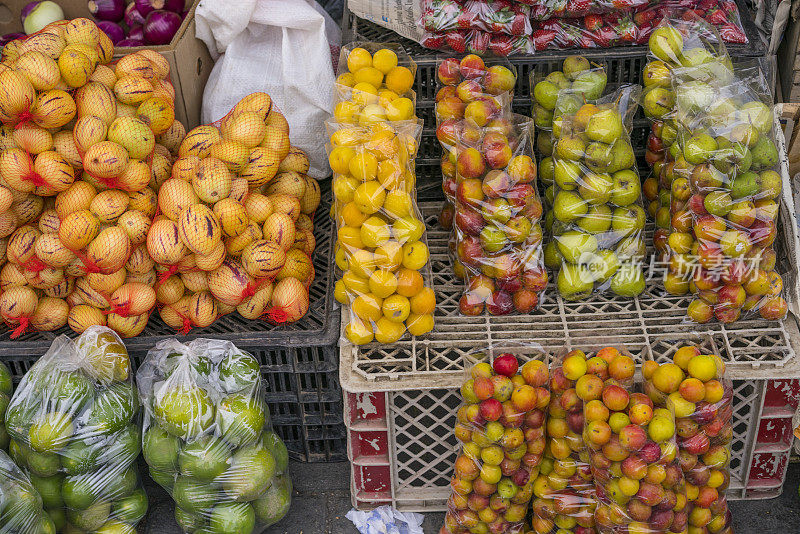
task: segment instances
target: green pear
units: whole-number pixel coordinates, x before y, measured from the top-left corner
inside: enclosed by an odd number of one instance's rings
[[[554,182],[554,159],[550,156],[545,156],[541,161],[539,167],[539,177],[542,183],[546,185],[552,185]]]
[[[593,141],[599,141],[608,144],[610,144],[623,135],[623,129],[622,120],[619,113],[616,109],[606,109],[598,112],[591,116],[585,129],[586,136]]]
[[[691,137],[685,144],[683,150],[684,157],[689,164],[696,165],[709,161],[712,157],[714,152],[718,146],[716,140],[707,133],[700,133]]]
[[[545,80],[544,80],[537,83],[534,87],[534,97],[537,103],[545,109],[548,110],[552,110],[555,108],[557,99],[558,98],[559,88],[555,83]]]
[[[572,190],[576,189],[578,180],[581,174],[581,169],[579,164],[573,161],[560,159],[555,161],[554,166],[554,180],[556,185],[563,190]]]
[[[676,86],[676,101],[678,109],[691,113],[695,113],[700,110],[703,110],[709,107],[716,97],[716,92],[709,84],[699,81],[690,81]]]
[[[595,252],[598,248],[598,242],[595,236],[575,230],[569,230],[554,238],[558,245],[558,249],[566,261],[572,264],[579,263],[582,255]]]
[[[630,262],[626,262],[621,264],[619,269],[611,279],[610,289],[617,295],[625,297],[633,297],[641,294],[644,290],[646,285],[644,275],[640,266]]]
[[[572,191],[559,191],[555,197],[553,205],[553,210],[555,218],[560,221],[566,223],[572,222],[585,215],[588,210],[588,203],[576,193]]]
[[[650,51],[659,59],[663,61],[674,65],[680,63],[684,44],[682,35],[677,29],[671,26],[660,26],[651,33],[648,44]]]
[[[771,131],[774,119],[772,110],[766,105],[759,101],[747,102],[742,106],[740,112],[745,118],[745,120],[757,128],[762,133],[767,133]]]
[[[615,248],[615,253],[620,260],[637,260],[642,261],[645,257],[647,252],[642,233],[630,235],[619,242]]]
[[[632,205],[625,207],[618,207],[613,212],[611,225],[613,230],[621,236],[627,236],[637,232],[641,232],[644,228],[645,221],[646,217],[643,208],[637,205]]]
[[[580,181],[578,191],[582,198],[593,205],[604,204],[610,200],[612,191],[613,183],[612,177],[606,173],[587,173]]]
[[[570,80],[575,80],[579,74],[590,69],[591,66],[588,60],[582,56],[576,55],[574,56],[569,56],[565,58],[562,66],[562,70],[565,76]]]
[[[625,169],[617,172],[613,174],[614,185],[613,185],[611,202],[617,206],[627,206],[633,203],[640,198],[641,190],[641,185],[637,173],[629,169]]]
[[[600,205],[591,206],[585,215],[576,222],[577,226],[586,232],[593,234],[599,234],[607,231],[611,228],[612,220],[612,212],[610,207],[604,203]]]
[[[571,82],[562,71],[553,71],[547,75],[544,79],[556,85],[560,89],[569,88]]]
[[[643,71],[643,79],[645,88],[660,87],[670,87],[671,81],[671,71],[663,61],[655,60],[647,63]]]
[[[554,240],[548,242],[544,249],[544,262],[546,267],[551,270],[560,268],[563,261],[563,257],[558,249],[557,242]]]
[[[585,266],[566,263],[562,265],[557,276],[556,282],[559,293],[564,299],[571,301],[580,300],[590,295],[593,288],[593,276]]]
[[[576,135],[572,135],[559,139],[555,147],[555,156],[558,158],[577,161],[583,157],[586,146],[582,138]]]
[[[603,68],[579,73],[572,85],[573,90],[581,92],[587,100],[596,100],[602,95],[607,83],[607,76]]]
[[[760,189],[759,182],[759,175],[751,171],[750,171],[737,174],[730,183],[730,197],[737,199],[752,197],[758,193]]]
[[[609,172],[614,172],[633,167],[635,163],[635,155],[629,140],[620,138],[612,146],[612,161],[610,167]]]
[[[613,158],[612,145],[599,142],[594,142],[589,144],[585,151],[585,155],[584,162],[588,168],[594,172],[606,172],[610,170],[613,162]]]
[[[593,274],[595,281],[601,283],[607,280],[616,273],[620,266],[620,261],[614,251],[609,249],[601,249],[594,255],[593,264],[591,265],[587,265],[587,267]]]
[[[553,117],[553,111],[547,109],[542,106],[538,102],[533,105],[533,116],[534,122],[537,128],[548,129],[552,127]]]
[[[778,152],[774,142],[766,136],[762,135],[751,150],[752,158],[752,168],[755,170],[760,170],[774,167],[778,162]]]
[[[671,89],[659,86],[652,86],[644,95],[642,106],[645,113],[649,118],[661,119],[673,110],[675,103],[675,94]]]

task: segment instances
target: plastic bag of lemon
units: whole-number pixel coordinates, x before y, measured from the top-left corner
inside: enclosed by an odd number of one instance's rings
[[[288,452],[283,442],[272,430],[259,361],[229,342],[199,338],[185,345],[173,338],[157,343],[137,371],[137,382],[144,411],[142,448],[152,478],[169,492],[175,501],[175,519],[184,532],[211,532],[219,534],[249,534],[260,531],[278,521],[288,512],[291,502],[292,483],[288,475]]]
[[[364,42],[353,42],[341,48],[335,91],[334,119],[339,123],[364,125],[379,121],[397,121],[414,120],[416,95],[412,88],[415,80],[416,65],[400,45]]]
[[[64,335],[56,338],[48,351],[24,376],[12,398],[6,413],[6,425],[10,437],[9,452],[11,457],[29,476],[55,529],[36,532],[135,532],[136,524],[146,515],[148,500],[139,480],[136,462],[141,450],[141,433],[138,420],[139,404],[126,348],[116,333],[105,327],[91,326],[75,342]]]
[[[416,336],[429,332],[434,326],[435,293],[426,284],[422,272],[429,261],[429,251],[424,239],[425,226],[416,205],[415,190],[414,160],[422,127],[421,121],[385,122],[365,126],[345,125],[333,122],[327,123],[330,140],[328,147],[330,164],[334,174],[333,184],[335,217],[337,226],[336,264],[343,273],[334,288],[337,301],[351,308],[350,322],[345,328],[346,340],[359,345],[371,342],[392,343],[400,339],[406,331]]]
[[[32,484],[30,479],[25,475],[9,456],[0,450],[0,533],[17,534],[56,534],[55,525],[47,513],[43,510],[41,497]]]

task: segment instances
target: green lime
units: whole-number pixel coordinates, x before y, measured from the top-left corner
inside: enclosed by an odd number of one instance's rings
[[[178,439],[167,432],[159,426],[156,425],[149,428],[144,435],[142,451],[146,461],[151,468],[162,470],[175,470],[177,466],[178,453],[180,449],[180,443]]]
[[[51,412],[42,414],[33,421],[29,430],[29,442],[32,449],[38,452],[54,452],[59,450],[65,446],[74,433],[75,428],[72,419],[69,414],[58,412]]]
[[[141,520],[146,514],[148,507],[148,499],[143,489],[137,489],[130,495],[114,502],[112,506],[112,517],[120,521],[133,524]]]
[[[212,365],[211,360],[205,356],[197,355],[193,353],[183,353],[173,352],[168,355],[165,362],[165,376],[169,377],[180,365],[184,361],[198,374],[206,377],[210,374]]]
[[[44,513],[40,515],[39,534],[56,534],[56,528],[55,524],[48,514]]]
[[[205,520],[201,515],[185,511],[176,505],[175,510],[175,520],[184,532],[192,532],[204,526]]]
[[[288,463],[289,459],[288,455],[288,451],[284,443],[276,433],[272,431],[267,431],[262,434],[261,442],[272,454],[275,460],[277,473],[285,473],[288,467]]]
[[[220,400],[217,409],[218,422],[223,438],[235,447],[251,443],[256,440],[261,432],[265,422],[264,412],[264,403],[258,399],[253,398],[246,394],[232,394]]]
[[[93,381],[80,372],[74,371],[72,372],[61,372],[55,377],[55,381],[51,387],[49,398],[53,406],[58,410],[75,414],[80,413],[83,408],[91,401],[95,391]]]
[[[255,513],[251,505],[247,503],[221,503],[214,507],[209,518],[209,530],[215,534],[250,534],[253,530],[255,526]]]
[[[105,452],[104,457],[110,463],[127,465],[132,463],[138,457],[141,450],[141,434],[138,426],[131,424],[121,430],[112,436],[112,442]]]
[[[38,477],[31,474],[30,479],[31,483],[38,492],[42,500],[44,508],[55,508],[62,507],[64,504],[61,494],[61,490],[63,479],[63,475],[57,475],[46,477]]]
[[[168,491],[172,491],[176,477],[176,473],[172,471],[160,470],[150,467],[148,471],[153,481],[160,485]]]
[[[4,423],[5,419],[5,415],[10,401],[10,396],[4,392],[0,391],[0,423]]]
[[[184,446],[178,457],[178,463],[181,474],[185,476],[194,478],[200,481],[210,482],[228,469],[231,451],[222,440],[213,436],[205,435]]]
[[[5,418],[5,422],[6,428],[10,436],[17,441],[26,443],[29,437],[30,422],[36,415],[36,410],[32,407],[28,408],[23,404],[16,404],[8,407]]]
[[[2,494],[0,494],[0,504],[2,504],[0,511],[0,517],[9,517],[18,519],[25,519],[38,514],[42,507],[41,501],[32,486],[23,485],[13,479],[10,484],[6,484]]]
[[[252,504],[259,522],[268,527],[283,518],[289,510],[291,503],[292,484],[288,476],[280,475],[275,478],[271,486],[256,500]]]
[[[96,530],[95,530],[93,534],[136,534],[136,530],[134,526],[120,521],[116,519],[109,519],[106,523]]]
[[[98,500],[85,509],[76,510],[67,508],[67,517],[69,522],[79,528],[88,531],[94,531],[101,527],[109,518],[111,507],[110,502],[103,500]]]
[[[254,389],[260,377],[260,366],[257,360],[252,356],[246,353],[229,353],[220,363],[220,378],[223,384],[224,389],[229,393],[237,392],[247,388]]]
[[[162,427],[169,433],[186,440],[190,440],[204,433],[211,428],[214,422],[215,414],[214,404],[205,390],[195,385],[181,383],[167,390],[158,392],[154,406],[154,413]]]
[[[67,475],[73,476],[88,472],[96,466],[100,450],[87,444],[84,440],[75,440],[64,448],[60,453],[61,461]]]
[[[13,385],[12,376],[10,371],[8,367],[2,362],[0,362],[0,392],[4,393],[9,397],[12,393],[13,389]]]
[[[101,433],[108,434],[117,432],[130,423],[138,410],[138,398],[130,384],[122,382],[112,385],[98,394],[92,407],[88,420],[88,426]]]
[[[4,450],[8,450],[10,438],[6,430],[5,425],[0,424],[0,449]]]
[[[195,513],[199,513],[210,510],[221,496],[219,491],[214,489],[213,485],[201,482],[185,477],[178,477],[174,484],[172,493],[177,506],[188,512]]]
[[[98,483],[91,476],[83,475],[66,477],[62,484],[61,494],[65,504],[69,508],[80,510],[86,509],[96,501],[99,493]]]
[[[47,477],[52,476],[59,472],[61,465],[59,456],[53,453],[40,453],[30,450],[25,456],[28,467],[33,474],[42,477]]]
[[[16,464],[21,467],[27,467],[27,462],[26,455],[21,445],[16,441],[12,437],[9,441],[8,449],[9,455],[14,462]]]
[[[109,473],[106,473],[108,480],[104,480],[102,484],[104,487],[102,493],[111,501],[125,497],[131,494],[137,487],[138,479],[136,466],[131,466],[121,472],[117,472],[116,468],[109,469]]]
[[[64,508],[54,508],[45,511],[54,525],[56,530],[60,532],[65,528],[67,520],[66,517],[66,512]]]
[[[246,447],[237,451],[232,458],[231,466],[223,478],[223,487],[232,500],[242,502],[254,500],[268,487],[275,473],[275,461],[270,452],[259,444]]]

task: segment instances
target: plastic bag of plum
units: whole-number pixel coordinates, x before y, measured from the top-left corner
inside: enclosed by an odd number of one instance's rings
[[[456,151],[456,172],[457,180],[455,221],[456,255],[465,270],[465,289],[459,303],[460,311],[466,315],[478,315],[486,311],[492,315],[506,315],[512,313],[529,313],[538,307],[541,293],[546,287],[548,278],[543,262],[541,217],[543,208],[536,187],[537,170],[532,147],[533,124],[530,118],[514,114],[508,118],[480,124],[465,118],[457,128]]]
[[[574,114],[564,114],[560,123],[554,123],[554,179],[555,183],[553,237],[561,264],[557,278],[557,288],[562,298],[572,301],[581,300],[592,294],[607,292],[622,297],[633,297],[643,292],[645,287],[644,268],[645,249],[644,240],[645,213],[641,205],[641,187],[629,134],[640,91],[640,86],[624,86],[615,93],[599,99],[596,104],[588,103],[581,105]],[[573,99],[577,96],[562,89],[558,99]]]
[[[467,55],[460,60],[456,58],[447,58],[437,61],[437,78],[439,87],[436,97],[435,113],[437,126],[436,135],[442,149],[441,167],[442,173],[442,186],[446,200],[439,220],[445,228],[452,228],[456,190],[456,128],[460,121],[467,118],[477,123],[489,123],[500,118],[507,118],[511,111],[511,103],[516,82],[516,71],[507,60],[500,58],[485,60],[475,55]],[[460,278],[464,277],[463,266],[453,257],[455,274]],[[455,246],[455,237],[451,234],[451,249]]]
[[[459,54],[464,53],[483,55],[489,53],[502,57],[514,55],[532,55],[536,50],[532,37],[528,35],[515,36],[501,33],[491,33],[475,29],[460,29],[442,32],[428,32],[424,33],[420,43],[424,47],[437,50],[448,50]]]
[[[602,408],[602,400],[597,397],[606,382],[611,381],[628,386],[632,385],[635,363],[630,354],[613,347],[603,347],[589,353],[576,349],[560,355],[553,364],[550,379],[551,397],[547,412],[547,444],[534,487],[533,513],[531,526],[537,534],[558,534],[565,531],[585,534],[594,532],[594,513],[597,497],[591,471],[591,456],[583,438],[584,416],[584,401],[589,408],[590,416]]]
[[[730,380],[725,378],[725,365],[717,355],[702,353],[698,346],[688,345],[677,349],[670,363],[659,364],[653,361],[646,361],[642,368],[645,391],[657,409],[671,405],[675,415],[679,463],[685,478],[687,505],[684,510],[676,510],[673,519],[673,531],[690,525],[709,532],[731,534],[733,530],[725,493],[730,481],[730,465],[732,433],[732,409],[733,389]]]
[[[423,0],[421,4],[422,14],[419,22],[424,30],[428,32],[438,32],[462,29],[475,29],[493,33],[502,33],[514,36],[531,35],[531,7],[521,3],[508,0],[470,0],[458,2],[454,0]]]
[[[522,534],[527,531],[524,524],[546,440],[545,435],[546,411],[550,402],[548,356],[538,347],[522,345],[499,347],[469,355],[474,364],[461,387],[462,403],[458,410],[455,434],[461,445],[455,464],[443,534],[459,534],[471,532],[491,532],[501,534]]]
[[[783,320],[789,308],[783,296],[783,279],[775,269],[776,254],[772,246],[777,234],[777,223],[784,184],[780,171],[770,85],[760,68],[754,67],[736,70],[715,69],[710,74],[704,65],[673,70],[672,85],[676,95],[678,134],[674,148],[678,157],[672,187],[673,199],[687,203],[685,231],[671,234],[669,244],[673,252],[689,255],[694,300],[689,304],[687,315],[692,322],[705,323],[713,320],[730,324],[744,317],[759,316],[767,320]]]

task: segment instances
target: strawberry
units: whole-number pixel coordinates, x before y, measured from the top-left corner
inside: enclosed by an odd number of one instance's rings
[[[584,35],[579,37],[576,44],[577,47],[582,49],[595,48],[596,44],[592,37],[588,35]]]
[[[513,50],[513,46],[512,37],[507,35],[493,35],[489,42],[489,50],[490,50],[497,55],[503,57],[508,56]]]
[[[641,11],[634,14],[633,20],[636,25],[641,25],[646,23],[655,19],[656,13],[652,10],[647,10]]]
[[[641,5],[641,0],[612,0],[613,7],[617,10],[623,10],[631,8],[637,5]]]
[[[637,33],[637,37],[635,41],[636,44],[646,44],[655,26],[652,22],[648,22],[643,25],[639,26]]]
[[[717,4],[716,0],[699,0],[701,1],[697,4],[696,8],[705,11],[707,11],[713,7],[715,7]]]
[[[747,37],[739,27],[733,24],[728,23],[719,28],[720,34],[725,41],[731,43],[744,44],[748,42]]]
[[[462,29],[470,29],[473,27],[476,17],[474,13],[467,11],[463,11],[458,17],[457,22],[457,26]]]
[[[616,39],[617,35],[613,28],[609,26],[604,26],[597,28],[594,32],[592,36],[595,42],[599,47],[604,48],[611,46],[612,42]]]
[[[588,31],[593,32],[601,27],[603,22],[602,18],[598,15],[586,15],[584,18],[584,25]]]
[[[583,16],[589,13],[590,8],[590,4],[589,0],[567,0],[566,7],[566,11],[570,16],[575,17]]]
[[[468,50],[472,53],[480,55],[484,54],[488,49],[490,37],[489,33],[475,30],[470,33],[467,45]]]
[[[720,26],[725,24],[728,22],[726,13],[720,9],[714,9],[705,15],[705,20],[713,25]]]
[[[456,53],[464,53],[466,49],[466,40],[464,34],[457,32],[449,32],[445,34],[445,41],[447,45]]]
[[[423,38],[421,43],[424,47],[432,49],[440,49],[444,45],[445,39],[445,35],[440,33],[426,33]]]
[[[556,32],[552,29],[538,29],[533,31],[532,36],[534,46],[536,50],[546,50],[556,37]]]
[[[529,18],[521,13],[515,14],[515,16],[511,24],[511,34],[517,36],[526,34],[529,27]]]

